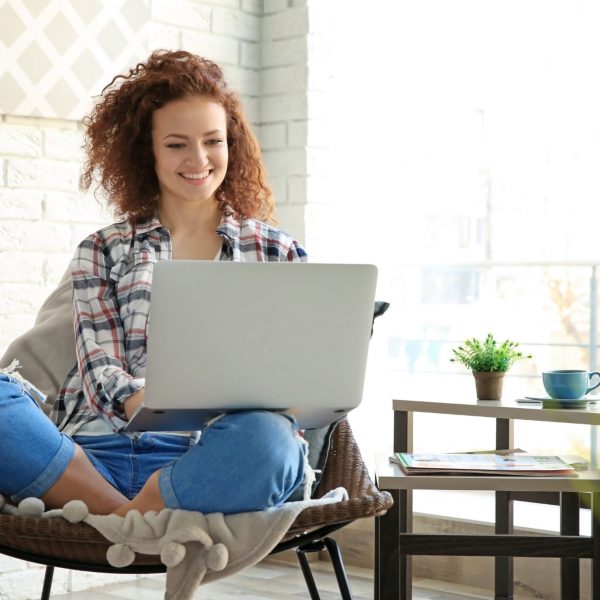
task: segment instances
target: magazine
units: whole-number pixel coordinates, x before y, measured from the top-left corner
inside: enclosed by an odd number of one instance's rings
[[[535,455],[522,452],[507,453],[506,450],[494,453],[455,453],[429,454],[395,453],[389,460],[398,464],[407,475],[441,474],[450,475],[470,475],[474,474],[491,475],[530,476],[576,476],[576,469],[557,456]]]

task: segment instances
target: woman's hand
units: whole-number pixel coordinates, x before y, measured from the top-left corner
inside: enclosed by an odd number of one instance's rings
[[[123,406],[124,412],[128,420],[130,419],[142,402],[144,397],[144,389],[142,389],[137,392],[125,400]]]

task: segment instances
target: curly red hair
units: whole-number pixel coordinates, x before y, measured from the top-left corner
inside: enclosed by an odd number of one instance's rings
[[[259,145],[244,114],[241,103],[236,94],[227,87],[221,68],[211,61],[184,51],[157,50],[144,62],[131,69],[127,75],[117,75],[103,91],[90,116],[85,118],[86,136],[85,148],[87,157],[82,178],[82,186],[88,190],[97,175],[100,187],[107,192],[108,202],[118,214],[135,222],[154,216],[159,196],[159,185],[155,171],[151,137],[153,112],[171,101],[197,95],[207,96],[224,107],[227,117],[227,139],[229,154],[227,173],[215,196],[222,211],[228,207],[240,217],[271,220],[274,207],[271,190],[267,183]]]

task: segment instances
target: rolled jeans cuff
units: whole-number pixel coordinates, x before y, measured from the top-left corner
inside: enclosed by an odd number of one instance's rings
[[[159,492],[166,507],[172,509],[180,509],[181,505],[175,493],[172,483],[171,475],[174,464],[173,463],[162,468],[159,473],[158,484],[159,482]]]
[[[42,473],[30,484],[16,494],[12,495],[11,499],[17,503],[28,497],[34,497],[39,498],[51,488],[62,475],[71,461],[74,454],[74,443],[66,434],[61,434],[62,439],[58,450],[55,454]]]

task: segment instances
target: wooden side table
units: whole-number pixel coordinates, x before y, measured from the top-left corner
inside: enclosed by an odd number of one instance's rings
[[[398,465],[390,463],[387,455],[378,457],[376,475],[378,487],[393,494],[395,505],[386,515],[377,518],[375,536],[375,600],[410,600],[412,596],[411,555],[495,556],[495,600],[511,600],[513,596],[512,556],[561,558],[561,600],[574,600],[579,597],[579,558],[592,558],[592,599],[600,600],[600,472],[596,470],[579,472],[577,478],[504,476],[405,476]],[[394,400],[394,452],[411,452],[413,448],[413,412],[488,417],[496,419],[496,449],[513,448],[513,423],[514,419],[594,425],[600,424],[600,408],[590,404],[587,409],[544,409],[539,405],[484,401],[460,401]],[[417,489],[458,490],[487,490],[496,492],[495,536],[476,535],[412,534],[412,491]],[[544,502],[559,497],[561,518],[560,536],[521,536],[513,534],[513,500],[522,499]],[[580,493],[589,493],[591,497],[592,536],[579,536]]]

